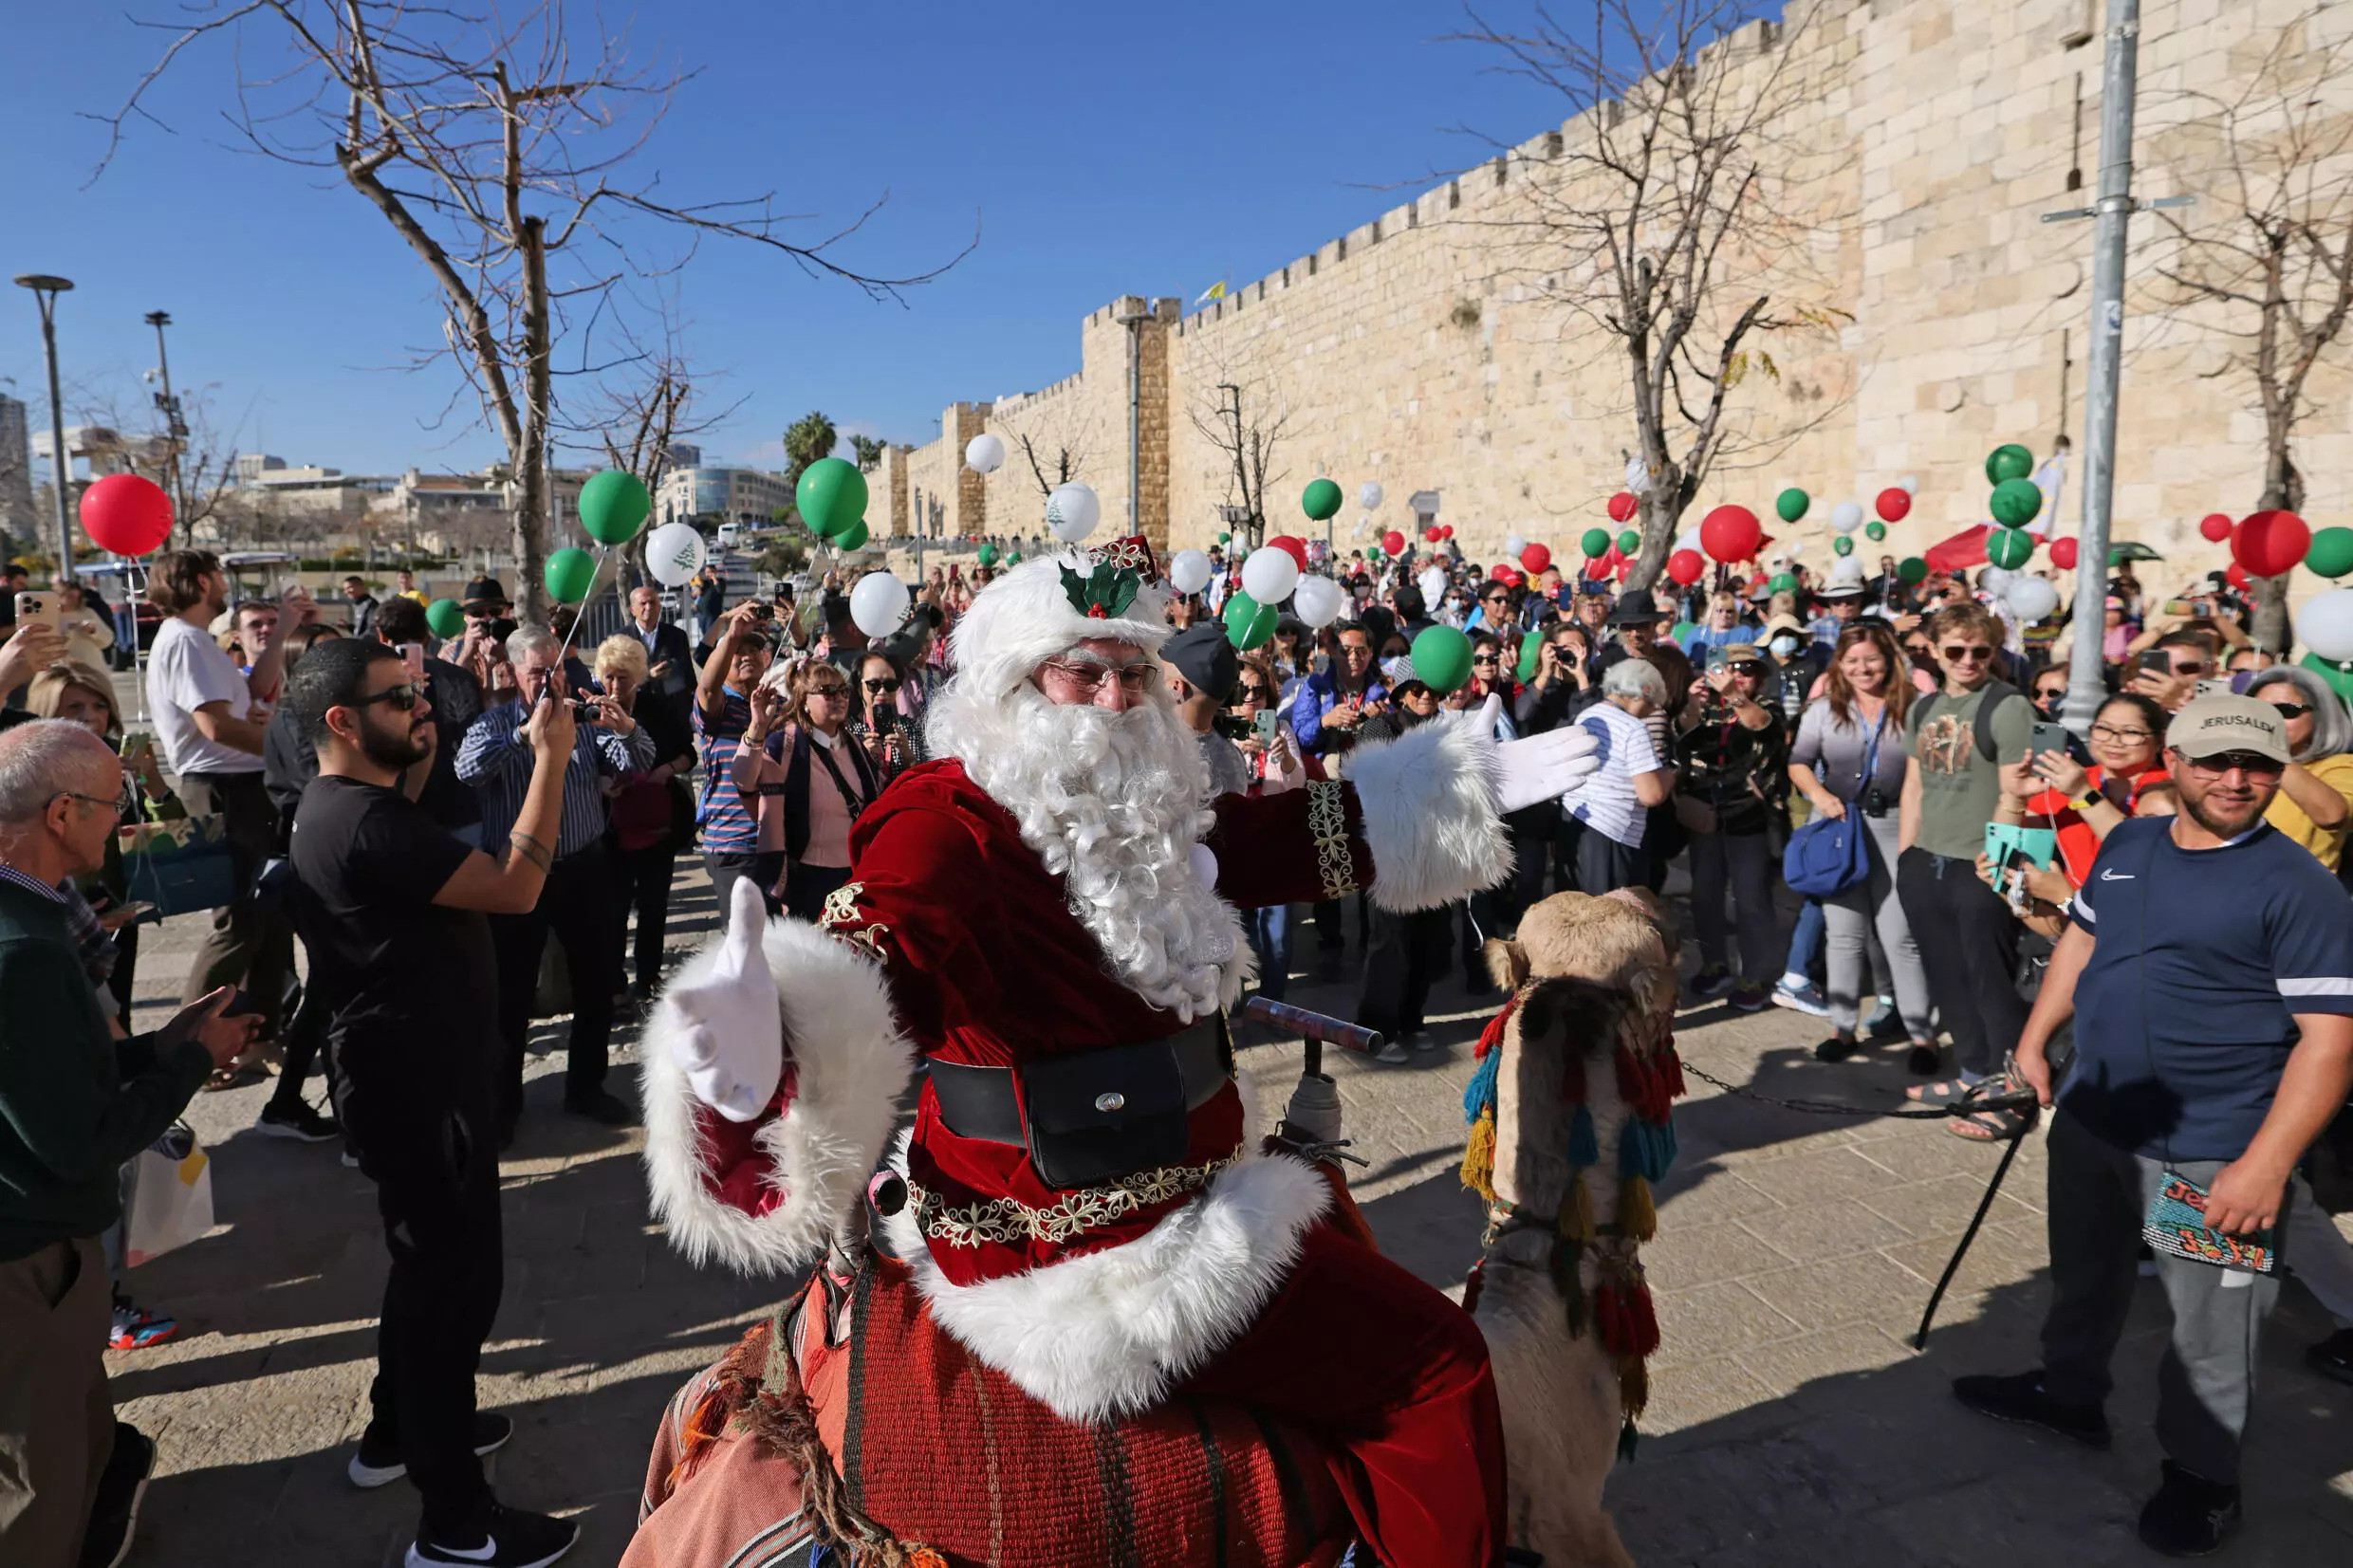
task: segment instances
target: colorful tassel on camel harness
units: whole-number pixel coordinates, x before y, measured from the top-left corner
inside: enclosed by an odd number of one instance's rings
[[[1583,1245],[1594,1242],[1599,1236],[1598,1223],[1590,1190],[1583,1171],[1574,1171],[1563,1195],[1555,1225],[1555,1234],[1564,1240]]]
[[[1649,1386],[1645,1360],[1635,1357],[1621,1357],[1619,1363],[1621,1408],[1624,1420],[1630,1424],[1646,1410]]]
[[[1572,1116],[1566,1148],[1566,1162],[1574,1169],[1590,1168],[1600,1163],[1600,1153],[1596,1127],[1589,1106],[1580,1103]]]
[[[1642,1177],[1638,1175],[1621,1178],[1615,1225],[1619,1236],[1640,1241],[1650,1241],[1656,1236],[1657,1214],[1649,1183]]]
[[[1603,1345],[1616,1356],[1642,1358],[1657,1351],[1660,1339],[1648,1288],[1638,1276],[1604,1278],[1596,1295],[1595,1317],[1602,1333]]]
[[[1472,1124],[1459,1172],[1462,1184],[1491,1203],[1494,1200],[1493,1178],[1496,1135],[1494,1112],[1491,1107],[1481,1111]]]

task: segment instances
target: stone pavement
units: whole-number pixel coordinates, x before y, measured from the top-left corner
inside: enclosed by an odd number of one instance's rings
[[[2148,1424],[2166,1309],[2147,1283],[2119,1362],[2118,1448],[2099,1455],[1968,1415],[1944,1389],[1954,1374],[2029,1365],[2045,1287],[2040,1140],[2029,1141],[1947,1301],[1925,1356],[1907,1346],[1929,1291],[1998,1158],[1929,1124],[1804,1116],[1716,1093],[1696,1081],[1677,1113],[1682,1161],[1661,1193],[1659,1238],[1646,1252],[1663,1336],[1640,1455],[1612,1477],[1608,1500],[1637,1561],[1660,1565],[2103,1564],[2148,1562],[2129,1524],[2157,1470]],[[133,1562],[146,1568],[397,1564],[416,1520],[406,1485],[358,1493],[342,1470],[365,1416],[375,1313],[385,1266],[369,1187],[333,1150],[258,1137],[251,1128],[267,1087],[199,1097],[189,1116],[213,1153],[219,1230],[130,1276],[137,1298],[181,1319],[178,1340],[108,1357],[120,1413],[158,1438],[160,1456]],[[529,1113],[505,1171],[506,1296],[480,1377],[483,1402],[513,1413],[519,1432],[492,1470],[502,1496],[584,1520],[583,1565],[612,1564],[630,1536],[653,1423],[676,1385],[719,1353],[787,1288],[685,1266],[646,1218],[637,1138],[565,1117],[558,1108],[560,1054],[534,1062]],[[1359,1152],[1372,1162],[1355,1186],[1384,1247],[1434,1284],[1455,1286],[1476,1251],[1480,1210],[1455,1179],[1471,1046],[1492,1005],[1449,975],[1432,998],[1438,1048],[1393,1069],[1331,1055]],[[2216,1561],[2299,1567],[2353,1561],[2353,1392],[2307,1374],[2300,1350],[2329,1326],[2309,1297],[2291,1284],[2272,1329],[2249,1472],[2250,1526]],[[1694,1065],[1767,1094],[1888,1104],[1909,1079],[1892,1053],[1825,1067],[1809,1058],[1820,1024],[1783,1010],[1744,1017],[1718,1003],[1686,1012],[1677,1042]],[[183,974],[195,923],[180,919],[146,944],[139,987],[145,1022],[160,1017]],[[1245,1049],[1265,1107],[1278,1109],[1297,1068],[1294,1043]],[[678,943],[710,926],[711,900],[695,872],[673,910]],[[1293,984],[1302,1005],[1346,1012],[1346,987]],[[561,1050],[561,1026],[545,1024],[535,1043]],[[616,1078],[635,1060],[623,1031]]]

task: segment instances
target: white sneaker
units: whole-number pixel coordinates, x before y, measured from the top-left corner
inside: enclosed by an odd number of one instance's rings
[[[1399,1039],[1389,1039],[1373,1056],[1374,1061],[1386,1064],[1401,1064],[1411,1060],[1410,1053],[1407,1047]]]

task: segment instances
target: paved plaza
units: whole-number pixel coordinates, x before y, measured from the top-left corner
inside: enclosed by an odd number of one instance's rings
[[[1640,1455],[1611,1481],[1610,1506],[1641,1564],[2098,1566],[2152,1561],[2129,1529],[2158,1466],[2148,1426],[2166,1309],[2147,1282],[2119,1363],[2118,1448],[2103,1455],[1967,1415],[1944,1388],[1953,1374],[2030,1365],[2045,1282],[2042,1151],[2029,1141],[1944,1305],[1926,1355],[1908,1348],[1923,1304],[1999,1155],[1928,1124],[1800,1115],[1720,1094],[1698,1082],[1676,1111],[1682,1160],[1662,1191],[1658,1240],[1645,1250],[1663,1336]],[[366,1415],[377,1303],[386,1267],[370,1187],[334,1149],[261,1138],[251,1130],[268,1086],[198,1098],[189,1116],[213,1154],[217,1232],[131,1275],[138,1299],[181,1319],[176,1341],[108,1357],[119,1410],[160,1443],[134,1563],[146,1568],[363,1568],[398,1562],[417,1518],[409,1487],[357,1492],[343,1468]],[[505,1171],[506,1291],[481,1375],[482,1398],[516,1417],[517,1438],[493,1463],[499,1491],[519,1504],[579,1515],[585,1529],[572,1562],[613,1564],[631,1534],[653,1421],[679,1381],[721,1352],[787,1289],[684,1265],[646,1217],[637,1134],[618,1134],[560,1113],[560,1053],[535,1061],[527,1119]],[[1480,1211],[1455,1179],[1471,1046],[1494,1002],[1472,1003],[1454,975],[1432,998],[1439,1048],[1402,1067],[1336,1063],[1358,1152],[1371,1162],[1356,1188],[1385,1247],[1432,1282],[1453,1287],[1475,1254]],[[2300,1351],[2329,1327],[2311,1299],[2291,1283],[2272,1330],[2247,1478],[2250,1523],[2214,1561],[2304,1567],[2353,1561],[2353,1392],[2307,1374]],[[1819,1023],[1776,1009],[1750,1018],[1716,1003],[1685,1013],[1677,1042],[1693,1065],[1763,1093],[1885,1105],[1908,1080],[1893,1050],[1830,1068],[1809,1058]],[[182,919],[149,936],[139,968],[142,1024],[159,1022],[183,974],[196,922]],[[1245,1050],[1268,1108],[1278,1107],[1298,1069],[1295,1044]],[[709,894],[696,872],[674,910],[674,941],[690,944],[712,924]],[[1294,1001],[1346,1012],[1347,989],[1302,984]],[[561,1048],[562,1026],[543,1024],[536,1044]],[[635,1061],[624,1029],[616,1078]]]

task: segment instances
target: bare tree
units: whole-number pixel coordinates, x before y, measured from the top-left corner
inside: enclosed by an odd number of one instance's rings
[[[329,169],[375,208],[433,277],[445,304],[444,345],[419,355],[421,363],[447,354],[460,368],[508,453],[522,614],[537,619],[548,516],[547,464],[555,403],[555,344],[570,331],[592,335],[624,281],[675,270],[706,235],[746,241],[773,249],[812,276],[845,281],[875,299],[893,299],[954,264],[893,278],[860,271],[832,258],[835,246],[862,226],[873,209],[832,235],[804,243],[787,236],[801,215],[775,212],[772,196],[681,204],[659,196],[659,176],[627,177],[623,167],[643,149],[690,73],[634,65],[625,43],[594,15],[576,29],[560,0],[526,5],[519,18],[395,0],[215,0],[190,7],[161,57],[112,117],[109,161],[150,88],[188,47],[216,33],[237,33],[238,83],[232,125],[260,153],[301,166]],[[685,254],[654,261],[634,240],[647,226],[678,241]],[[249,44],[276,60],[248,67]]]
[[[1490,25],[1474,9],[1457,41],[1474,43],[1501,56],[1493,69],[1555,90],[1578,120],[1533,154],[1504,147],[1489,168],[1522,190],[1516,204],[1473,225],[1501,231],[1495,264],[1565,309],[1573,325],[1593,329],[1623,371],[1640,486],[1642,548],[1626,582],[1646,588],[1660,573],[1684,512],[1718,468],[1767,461],[1825,417],[1830,395],[1819,384],[1786,377],[1770,344],[1781,338],[1832,343],[1845,315],[1828,305],[1832,285],[1806,267],[1814,237],[1838,220],[1824,209],[1819,153],[1792,139],[1812,85],[1791,67],[1789,44],[1811,21],[1815,0],[1788,0],[1784,20],[1760,22],[1756,48],[1735,48],[1732,34],[1773,7],[1744,0],[1588,0],[1578,26],[1564,25],[1541,5],[1519,31]],[[1777,384],[1790,407],[1769,423],[1753,406],[1755,386]]]
[[[1010,438],[1022,454],[1042,497],[1047,497],[1061,485],[1084,478],[1090,454],[1098,437],[1098,424],[1090,405],[1072,389],[1053,389],[992,405],[988,423],[1001,435]]]
[[[1204,398],[1187,410],[1195,430],[1225,458],[1227,506],[1242,514],[1232,525],[1247,549],[1256,549],[1265,540],[1268,486],[1282,479],[1288,470],[1277,466],[1276,454],[1288,432],[1291,412],[1270,378],[1228,368]]]
[[[2314,368],[2341,348],[2353,303],[2353,122],[2341,87],[2353,49],[2344,40],[2315,44],[2317,11],[2276,32],[2261,64],[2231,97],[2185,90],[2177,95],[2191,118],[2151,139],[2176,188],[2198,194],[2195,207],[2158,212],[2174,251],[2156,270],[2168,303],[2216,340],[2223,351],[2211,374],[2245,387],[2263,417],[2265,436],[2258,509],[2302,510],[2307,487],[2293,453],[2299,426],[2317,411],[2307,390]],[[2284,650],[2288,642],[2288,574],[2257,581],[2252,636],[2264,649]]]

